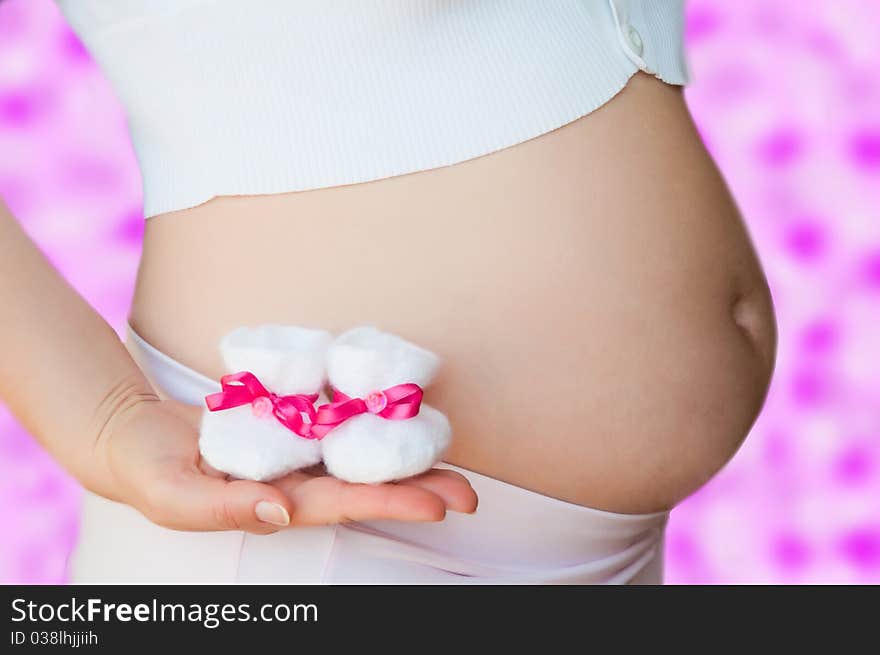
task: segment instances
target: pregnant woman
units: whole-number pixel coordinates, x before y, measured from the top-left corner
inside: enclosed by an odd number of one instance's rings
[[[60,0],[62,10],[115,87],[124,106],[143,178],[146,231],[126,344],[58,277],[4,209],[0,226],[0,301],[5,308],[0,394],[33,434],[86,487],[80,541],[71,562],[72,579],[81,582],[657,583],[661,580],[663,534],[668,511],[717,472],[738,448],[762,406],[775,359],[775,326],[767,285],[738,211],[694,127],[680,91],[685,81],[681,3],[628,0],[472,0],[295,1],[167,0],[152,3]],[[444,366],[425,398],[449,416],[456,437],[440,468],[415,478],[378,486],[345,484],[319,472],[296,473],[271,483],[230,480],[198,459],[198,417],[224,371],[217,343],[233,327],[265,323],[294,324],[340,331],[357,324],[375,324],[439,353]]]

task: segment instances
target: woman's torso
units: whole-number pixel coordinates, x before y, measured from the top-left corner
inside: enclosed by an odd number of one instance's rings
[[[150,218],[145,231],[143,257],[131,314],[132,325],[146,340],[187,365],[215,379],[224,373],[217,347],[220,337],[233,327],[275,321],[339,330],[369,322],[436,351],[443,359],[442,371],[425,398],[450,416],[456,436],[446,461],[527,489],[575,503],[620,512],[650,512],[669,507],[707,480],[736,450],[761,405],[772,364],[773,320],[764,278],[738,214],[690,119],[680,91],[639,73],[618,97],[589,115],[548,134],[486,156],[447,167],[360,184],[278,195],[221,197],[199,206]]]

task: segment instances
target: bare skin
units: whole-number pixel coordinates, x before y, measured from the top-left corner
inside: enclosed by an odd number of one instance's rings
[[[357,185],[270,196],[217,198],[201,206],[149,219],[131,322],[151,344],[214,379],[224,373],[217,349],[219,337],[235,326],[277,321],[340,330],[365,322],[398,333],[439,353],[443,371],[426,398],[450,416],[456,435],[448,462],[557,498],[622,513],[668,509],[706,482],[737,450],[763,404],[775,357],[775,323],[764,276],[734,203],[695,130],[680,91],[639,73],[619,96],[589,116],[526,143],[450,167]]]

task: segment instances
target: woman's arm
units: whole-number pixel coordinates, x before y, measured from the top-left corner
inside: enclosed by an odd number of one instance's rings
[[[61,278],[0,201],[0,345],[0,398],[50,453],[87,488],[103,496],[132,505],[158,524],[178,529],[199,530],[240,529],[261,533],[276,531],[277,526],[329,523],[352,519],[440,520],[448,509],[473,512],[477,501],[472,489],[459,474],[438,470],[396,485],[349,485],[328,477],[296,473],[273,484],[228,480],[199,459],[197,426],[201,409],[159,399],[111,327]]]
[[[100,445],[112,428],[113,421],[142,401],[157,399],[152,389],[110,326],[56,272],[14,219],[6,206],[0,202],[0,303],[4,317],[0,325],[0,396],[24,425],[54,457],[87,487],[104,495],[113,496],[101,471],[107,463],[95,461],[102,453]]]

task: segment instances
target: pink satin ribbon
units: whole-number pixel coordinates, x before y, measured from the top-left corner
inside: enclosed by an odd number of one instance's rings
[[[405,383],[369,394],[366,399],[350,397],[337,390],[333,390],[333,402],[319,406],[310,432],[320,439],[333,429],[350,418],[368,412],[389,420],[403,420],[418,415],[424,391],[415,383]]]
[[[267,390],[253,373],[245,371],[224,376],[220,379],[222,391],[206,396],[205,400],[209,411],[217,411],[252,404],[255,409],[268,401],[271,413],[283,425],[301,437],[308,439],[319,438],[312,435],[311,424],[303,419],[302,413],[306,414],[313,423],[317,414],[314,406],[319,394],[300,394],[279,396]]]
[[[423,392],[419,385],[412,383],[401,384],[368,394],[366,398],[350,397],[334,388],[332,402],[324,404],[315,409],[314,405],[319,394],[302,394],[279,396],[267,390],[253,373],[246,371],[222,376],[220,392],[206,396],[205,400],[209,411],[218,411],[250,404],[256,408],[267,402],[272,414],[280,423],[301,437],[308,439],[321,439],[330,431],[352,417],[366,413],[372,413],[388,420],[401,420],[411,418],[419,413]],[[309,417],[309,423],[302,418],[303,412]]]

